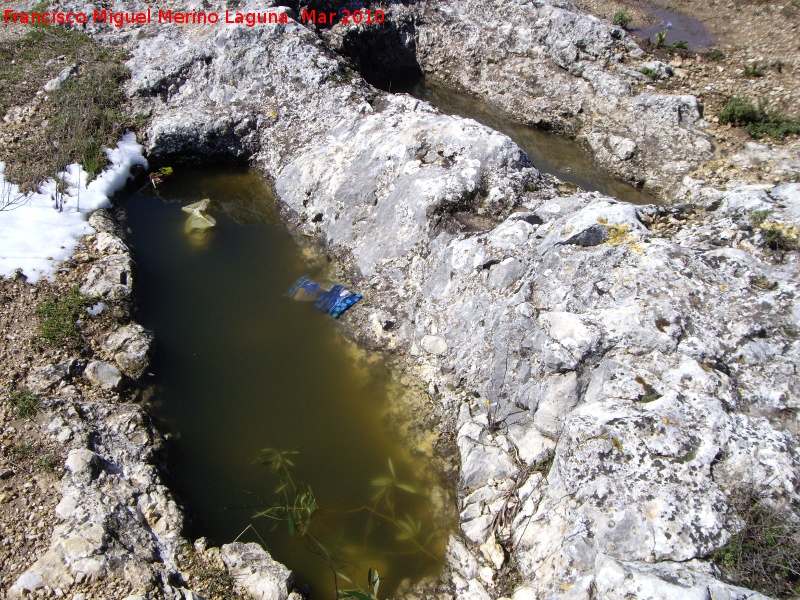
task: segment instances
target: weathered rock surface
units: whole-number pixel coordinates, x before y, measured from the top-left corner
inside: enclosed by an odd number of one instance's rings
[[[129,298],[132,292],[132,262],[129,255],[115,253],[105,257],[96,265],[92,267],[86,282],[80,287],[80,293],[85,296],[93,298],[106,298],[117,300]]]
[[[269,554],[259,545],[255,543],[233,543],[224,545],[221,549],[221,556],[232,578],[241,587],[255,600],[286,600],[293,588],[293,575],[287,568],[273,560]]]
[[[56,509],[59,524],[54,529],[51,548],[31,566],[10,591],[11,596],[28,588],[33,580],[51,589],[67,589],[74,584],[106,578],[125,578],[145,595],[167,585],[166,576],[174,569],[174,555],[183,541],[180,535],[183,524],[183,516],[166,488],[161,484],[155,461],[159,440],[138,406],[99,403],[83,404],[66,402],[58,419],[62,427],[70,427],[73,448],[69,453],[65,464],[67,472],[62,481],[63,496]]]
[[[121,370],[129,377],[137,379],[143,375],[149,366],[149,357],[154,340],[153,334],[137,324],[130,324],[122,327],[109,334],[104,343],[105,349],[110,353]]]
[[[599,165],[617,176],[656,192],[676,188],[685,174],[711,156],[712,148],[709,136],[703,131],[702,108],[694,97],[633,92],[632,84],[648,77],[641,72],[642,52],[623,29],[579,10],[569,2],[549,0],[489,3],[478,0],[450,0],[443,2],[393,6],[388,15],[396,31],[404,32],[408,50],[415,55],[420,70],[430,77],[484,98],[492,105],[523,122],[577,136],[594,154]],[[375,28],[352,25],[335,28],[330,42],[350,56],[359,37],[369,42]],[[671,71],[662,63],[644,63],[656,77],[667,77]],[[397,34],[391,30],[383,36],[390,42]],[[366,56],[372,46],[365,42],[362,54]]]
[[[365,342],[403,350],[447,410],[461,452],[460,507],[463,531],[475,547],[454,538],[449,551],[454,591],[463,598],[488,598],[498,595],[496,559],[478,548],[502,538],[517,563],[523,583],[515,597],[590,598],[600,589],[609,597],[744,597],[752,593],[721,582],[707,556],[724,545],[740,525],[728,500],[737,487],[748,484],[778,506],[797,507],[800,466],[797,437],[799,326],[797,251],[769,247],[769,223],[797,240],[797,189],[704,190],[714,201],[694,212],[633,206],[585,193],[561,197],[551,179],[540,176],[508,139],[470,121],[443,116],[410,98],[380,96],[353,77],[310,31],[292,24],[254,27],[193,27],[190,34],[169,26],[132,39],[130,91],[153,116],[148,145],[156,155],[236,159],[249,156],[272,177],[289,221],[321,239],[348,264],[365,301],[347,317]],[[527,119],[582,133],[618,173],[663,189],[709,152],[696,99],[684,96],[630,95],[624,56],[638,57],[622,31],[546,2],[504,4],[490,9],[477,1],[436,5],[418,36],[423,66],[432,72],[446,69],[480,91],[511,89],[525,76],[530,109],[516,95],[496,104],[509,111],[530,111]],[[74,555],[54,550],[57,560],[89,560],[87,568],[108,569],[96,550],[106,544],[103,516],[79,531]],[[126,543],[143,556],[169,556],[169,539],[157,532]],[[169,505],[148,497],[140,513],[170,530]],[[477,214],[498,225],[478,232],[461,226],[458,212]],[[70,474],[72,485],[89,485],[92,460],[85,475]],[[768,221],[754,227],[752,211],[769,211]],[[537,25],[523,28],[498,23],[499,18]],[[389,319],[395,324],[388,332],[372,325]],[[496,66],[481,68],[487,56],[498,56]]]
[[[108,363],[101,361],[92,361],[86,367],[84,371],[84,377],[92,383],[105,390],[115,390],[119,388],[122,382],[122,376],[119,370],[114,366]]]

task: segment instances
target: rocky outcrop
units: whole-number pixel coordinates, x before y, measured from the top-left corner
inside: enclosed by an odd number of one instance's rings
[[[31,368],[26,383],[32,391],[45,395],[58,392],[47,431],[65,446],[67,454],[61,488],[62,497],[55,510],[56,522],[49,549],[22,574],[8,592],[13,597],[40,590],[61,595],[74,586],[89,586],[106,579],[124,580],[129,587],[144,595],[173,588],[172,597],[181,598],[180,592],[169,585],[170,576],[177,572],[174,555],[185,542],[181,536],[183,514],[162,482],[157,465],[162,441],[140,406],[120,402],[117,393],[124,384],[122,373],[114,366],[101,360],[70,359],[62,363]],[[98,282],[113,281],[106,299],[124,303],[129,295],[130,279],[123,294],[116,293],[120,284],[115,267],[109,265],[109,258],[121,259],[130,273],[131,258],[123,242],[116,235],[117,227],[106,211],[99,211],[89,220],[98,231],[93,243],[99,257],[88,272],[85,290]],[[142,336],[136,354],[147,356],[152,337]],[[92,390],[82,394],[75,386],[78,377]],[[137,324],[129,324],[117,331],[143,332]],[[124,356],[124,348],[116,348]]]
[[[149,365],[149,357],[154,341],[154,337],[152,333],[146,330],[140,325],[134,323],[120,327],[108,335],[104,342],[105,350],[111,354],[119,367],[125,374],[133,379],[138,379],[144,375]]]
[[[516,598],[664,597],[753,597],[751,592],[724,583],[708,558],[741,527],[729,498],[744,483],[790,513],[798,503],[797,384],[798,343],[797,188],[704,190],[714,200],[696,211],[630,206],[593,194],[561,195],[552,179],[539,175],[509,139],[467,120],[442,116],[415,99],[379,95],[354,77],[312,32],[294,22],[254,27],[167,27],[131,38],[131,93],[152,116],[148,144],[153,155],[240,159],[247,155],[273,179],[288,221],[322,240],[346,263],[366,301],[347,316],[362,341],[402,351],[444,408],[461,453],[460,504],[462,531],[472,544],[453,539],[449,551],[453,588],[460,598],[498,597],[509,552],[520,573]],[[590,136],[658,188],[683,171],[676,156],[698,161],[708,150],[693,97],[630,96],[622,56],[636,52],[620,31],[545,3],[514,3],[496,10],[526,11],[536,30],[498,26],[488,42],[501,64],[475,75],[474,84],[507,88],[531,71],[528,87],[557,85],[568,102],[559,116],[553,108],[554,87],[539,94],[541,114]],[[453,50],[466,55],[495,17],[468,19],[445,7],[425,25],[438,35],[463,35]],[[156,549],[169,561],[169,540],[160,534],[127,544],[147,556]],[[421,34],[428,69],[446,68],[445,51]],[[464,3],[476,17],[479,3]]]
[[[668,76],[668,67],[662,63],[642,63],[643,53],[623,29],[588,14],[583,14],[570,2],[550,1],[486,3],[479,0],[449,0],[445,2],[393,5],[388,15],[395,29],[350,24],[335,27],[329,37],[332,45],[351,58],[358,39],[365,39],[363,57],[369,54],[367,42],[379,31],[407,31],[405,48],[414,52],[420,70],[428,77],[477,96],[520,121],[577,138],[593,152],[597,165],[625,180],[659,193],[676,188],[684,175],[712,156],[712,145],[702,120],[702,108],[695,97],[636,92],[634,84],[649,79],[642,71],[643,66],[660,78]]]
[[[792,388],[796,383],[796,253],[775,261],[750,222],[753,211],[765,210],[796,237],[796,192],[747,190],[726,193],[693,223],[677,227],[670,239],[651,230],[668,211],[624,205],[591,195],[546,198],[541,191],[520,198],[516,211],[488,233],[436,233],[430,219],[417,221],[417,231],[429,231],[426,241],[396,257],[375,256],[358,240],[384,222],[362,217],[358,201],[345,202],[335,182],[347,180],[348,164],[327,175],[311,193],[300,185],[297,161],[276,181],[281,198],[302,217],[338,198],[339,219],[358,225],[348,236],[334,236],[335,225],[325,220],[305,227],[348,249],[365,278],[361,287],[370,291],[371,321],[393,320],[398,326],[371,339],[406,347],[454,414],[461,460],[461,514],[463,534],[478,545],[499,537],[507,540],[534,597],[570,588],[569,597],[589,597],[599,589],[624,597],[617,584],[653,599],[670,589],[701,595],[710,585],[719,597],[741,598],[751,593],[714,581],[718,573],[704,559],[725,544],[738,526],[728,499],[739,486],[750,486],[782,506],[794,506],[798,499],[798,449]],[[481,598],[494,589],[495,579],[475,577],[483,561],[469,579],[464,597]],[[381,243],[403,248],[401,233],[388,240],[383,233]]]

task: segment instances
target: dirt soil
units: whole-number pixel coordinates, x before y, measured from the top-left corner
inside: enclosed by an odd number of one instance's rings
[[[63,296],[84,277],[92,257],[84,250],[79,249],[76,262],[65,263],[54,283],[43,281],[31,286],[23,277],[0,280],[0,355],[0,370],[0,590],[7,590],[30,564],[49,547],[54,524],[52,516],[56,505],[61,499],[60,480],[64,473],[65,447],[47,430],[52,418],[52,411],[66,395],[93,398],[96,392],[76,379],[73,385],[64,385],[49,398],[32,396],[24,407],[13,396],[24,389],[24,380],[31,367],[57,363],[77,355],[88,358],[99,342],[99,337],[115,314],[122,317],[127,310],[121,306],[100,319],[86,319],[86,326],[80,330],[80,340],[70,347],[51,347],[41,340],[39,326],[41,319],[35,312],[41,302]]]
[[[675,75],[670,79],[642,84],[640,91],[693,94],[704,104],[704,114],[717,151],[717,158],[701,168],[692,176],[708,180],[709,185],[722,186],[732,180],[749,180],[753,182],[784,183],[797,180],[797,174],[779,173],[768,163],[752,166],[744,172],[730,161],[731,157],[745,148],[745,144],[755,142],[786,153],[800,163],[800,136],[790,134],[783,140],[768,138],[754,140],[741,128],[719,123],[717,116],[725,103],[733,96],[743,97],[757,104],[760,99],[766,99],[770,108],[796,118],[800,117],[800,0],[773,2],[766,0],[650,0],[643,2],[632,0],[574,0],[580,8],[592,14],[611,20],[618,11],[626,9],[634,17],[628,27],[636,37],[636,30],[657,24],[660,20],[647,10],[651,7],[664,9],[691,17],[703,24],[717,40],[709,49],[690,51],[674,48],[657,48],[654,36],[650,41],[636,38],[641,47],[653,57],[670,65]],[[678,42],[667,37],[667,44]]]

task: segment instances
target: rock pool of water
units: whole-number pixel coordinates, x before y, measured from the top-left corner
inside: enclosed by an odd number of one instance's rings
[[[278,221],[271,192],[258,175],[239,169],[178,170],[156,190],[146,188],[132,195],[126,205],[128,236],[136,257],[139,321],[156,333],[159,342],[151,379],[155,411],[175,437],[171,467],[176,490],[194,516],[193,536],[208,536],[220,544],[232,541],[247,529],[241,541],[263,539],[272,555],[295,571],[298,586],[308,585],[314,597],[333,597],[335,570],[364,584],[369,566],[383,576],[382,595],[392,593],[401,582],[439,574],[454,506],[437,485],[432,467],[399,441],[392,414],[404,395],[381,362],[346,343],[332,318],[285,296],[297,277],[310,272],[297,243]],[[298,452],[290,456],[292,481],[312,489],[317,507],[306,537],[292,539],[287,523],[252,517],[257,512],[286,501],[275,489],[282,482],[256,461],[263,448]],[[192,239],[185,234],[183,205],[210,197],[211,213],[218,223],[206,240]],[[339,588],[353,586],[337,575]],[[383,489],[388,497],[375,498]]]
[[[486,103],[467,94],[430,82],[422,81],[413,86],[409,85],[406,90],[416,97],[425,100],[443,112],[473,119],[512,138],[530,157],[535,167],[543,172],[554,175],[563,181],[571,183],[589,191],[596,191],[621,200],[638,204],[658,203],[656,198],[630,185],[602,172],[587,152],[574,141],[524,125],[493,109]]]

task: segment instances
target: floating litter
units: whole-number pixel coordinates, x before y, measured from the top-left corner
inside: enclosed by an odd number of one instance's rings
[[[313,303],[318,310],[330,314],[333,318],[337,318],[348,309],[362,299],[362,295],[351,291],[338,284],[328,287],[318,283],[307,277],[301,277],[287,294],[297,301]]]

